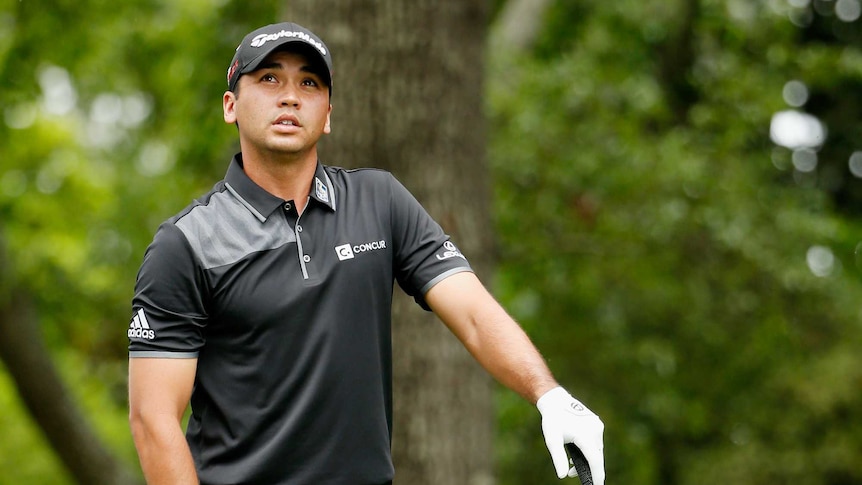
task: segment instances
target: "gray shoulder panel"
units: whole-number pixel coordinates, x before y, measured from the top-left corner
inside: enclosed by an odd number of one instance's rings
[[[282,214],[274,214],[262,221],[250,211],[243,201],[230,192],[217,192],[211,196],[207,204],[195,207],[176,222],[176,226],[183,232],[196,255],[202,263],[205,270],[237,262],[248,254],[277,248],[295,241],[295,236],[284,217],[278,217]]]

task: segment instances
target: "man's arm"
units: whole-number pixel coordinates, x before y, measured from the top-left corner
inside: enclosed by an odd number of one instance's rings
[[[433,286],[424,297],[428,305],[449,328],[479,363],[498,381],[534,404],[546,392],[558,386],[544,360],[521,327],[516,323],[486,289],[472,272],[461,272],[447,278]]]
[[[143,358],[129,358],[129,386],[130,426],[146,481],[150,485],[195,485],[199,483],[190,451],[181,426],[181,422],[190,398],[196,371],[197,359]]]
[[[542,429],[558,478],[577,476],[576,467],[572,467],[565,448],[569,443],[577,446],[576,455],[582,454],[589,466],[592,478],[582,477],[582,483],[604,485],[603,435],[604,425],[596,415],[557,384],[541,355],[521,328],[498,303],[472,272],[461,272],[448,277],[431,288],[425,296],[425,301],[465,346],[474,357],[493,377],[537,406],[542,416]]]

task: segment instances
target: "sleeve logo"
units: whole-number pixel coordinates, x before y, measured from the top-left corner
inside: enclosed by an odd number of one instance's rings
[[[129,339],[136,338],[150,340],[155,338],[154,330],[151,329],[143,309],[139,309],[137,313],[134,316],[129,326],[127,334]]]
[[[436,258],[441,261],[455,257],[458,257],[466,260],[466,259],[457,247],[450,241],[446,241],[443,245],[444,250],[441,254],[437,254]]]

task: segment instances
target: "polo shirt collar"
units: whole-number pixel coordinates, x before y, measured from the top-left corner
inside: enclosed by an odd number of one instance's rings
[[[329,208],[332,212],[336,210],[336,196],[333,185],[323,165],[318,161],[315,174],[310,191],[310,198]]]
[[[271,214],[282,207],[285,201],[263,189],[248,177],[243,169],[242,154],[238,153],[233,158],[229,166],[225,179],[227,189],[235,196],[262,222]],[[322,164],[318,161],[310,192],[310,199],[314,200],[333,211],[336,209],[334,187]]]

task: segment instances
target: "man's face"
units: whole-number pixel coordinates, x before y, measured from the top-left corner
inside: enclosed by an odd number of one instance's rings
[[[322,78],[314,72],[308,59],[300,53],[289,51],[278,51],[269,55],[258,70],[242,75],[238,81],[237,94],[227,91],[223,97],[224,118],[226,123],[236,123],[239,128],[240,140],[244,157],[282,155],[298,158],[316,150],[316,143],[322,135],[330,133],[330,118],[329,89]]]

